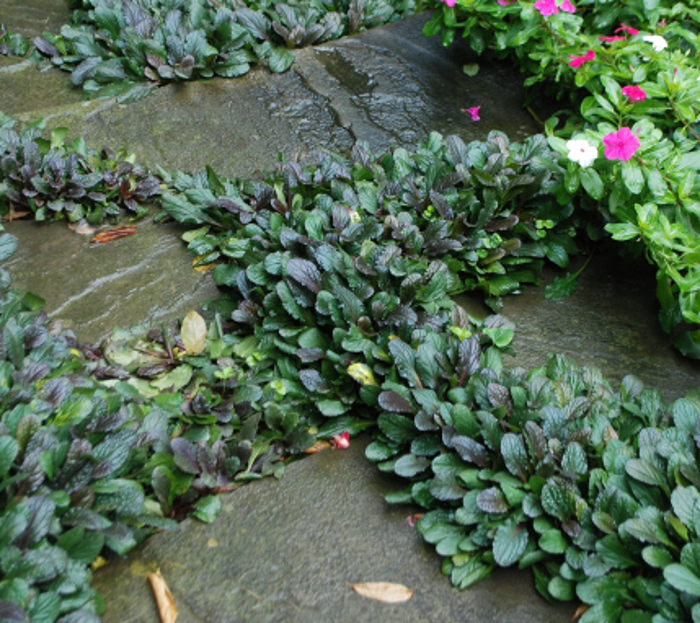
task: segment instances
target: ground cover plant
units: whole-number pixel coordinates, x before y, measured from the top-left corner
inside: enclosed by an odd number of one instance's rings
[[[82,87],[89,96],[115,97],[121,102],[135,101],[148,95],[152,88],[172,82],[213,77],[236,77],[247,73],[255,63],[264,63],[273,72],[285,72],[294,61],[294,49],[329,41],[408,16],[417,9],[415,0],[314,0],[310,2],[267,0],[246,3],[241,0],[149,0],[137,2],[130,0],[87,0],[74,2],[71,23],[62,28],[60,34],[48,33],[29,42],[0,27],[0,54],[25,54],[32,48],[54,65],[71,72],[72,84]]]
[[[446,559],[444,570],[460,588],[486,577],[495,565],[533,567],[538,590],[549,599],[579,599],[591,607],[583,621],[690,620],[699,599],[696,551],[698,400],[694,392],[670,406],[630,376],[616,390],[597,372],[554,355],[544,368],[507,370],[502,359],[512,343],[514,326],[498,315],[476,323],[452,298],[464,288],[482,288],[492,299],[537,280],[543,256],[562,259],[573,238],[572,223],[555,198],[567,174],[541,135],[516,145],[494,132],[487,141],[464,144],[459,138],[434,135],[413,154],[401,148],[375,157],[359,144],[349,159],[323,152],[305,164],[286,161],[264,179],[222,180],[211,169],[195,175],[159,170],[158,200],[164,215],[195,227],[183,237],[201,264],[211,264],[223,298],[210,304],[210,323],[189,314],[177,332],[140,328],[116,331],[103,349],[78,345],[72,334],[45,320],[37,297],[10,289],[8,275],[2,274],[2,482],[0,613],[9,621],[97,621],[103,605],[89,585],[91,564],[105,556],[123,554],[154,530],[171,529],[187,512],[208,522],[220,508],[216,494],[265,475],[281,475],[287,457],[325,439],[378,426],[367,457],[410,481],[406,490],[389,496],[390,503],[414,503],[426,508],[417,529]],[[50,141],[37,143],[36,128],[16,133],[5,120],[6,159],[14,163],[19,152],[50,151]],[[21,197],[24,180],[8,176],[3,182],[8,190]],[[0,238],[3,259],[14,251],[15,240],[7,233]]]
[[[89,585],[89,565],[103,555],[123,553],[154,530],[167,529],[187,513],[211,521],[219,508],[215,494],[264,475],[279,475],[288,457],[333,436],[377,426],[366,456],[408,482],[388,502],[417,504],[425,509],[416,529],[445,559],[443,568],[454,584],[465,589],[501,565],[532,568],[539,593],[551,600],[579,600],[588,606],[580,621],[700,621],[700,546],[698,542],[700,402],[697,390],[670,405],[631,376],[615,387],[598,372],[554,354],[541,369],[509,369],[504,363],[515,328],[499,315],[475,323],[453,299],[463,290],[481,289],[496,311],[500,296],[537,282],[545,258],[565,269],[579,230],[599,237],[603,224],[616,239],[637,243],[658,266],[663,326],[694,321],[696,145],[696,15],[681,3],[672,15],[663,4],[584,4],[503,2],[440,7],[429,27],[448,34],[464,27],[476,50],[489,45],[521,56],[536,80],[566,80],[590,92],[542,136],[515,145],[497,131],[471,144],[433,134],[412,153],[402,148],[374,156],[360,143],[348,158],[323,152],[302,163],[290,161],[256,180],[221,180],[211,168],[199,173],[142,170],[125,155],[92,152],[81,141],[66,146],[61,130],[44,139],[40,125],[17,132],[7,117],[0,123],[0,212],[29,212],[38,218],[101,219],[123,208],[139,215],[145,201],[158,203],[163,215],[194,227],[184,238],[200,265],[211,265],[223,298],[209,304],[209,322],[192,313],[176,332],[142,327],[116,331],[103,350],[85,346],[42,315],[38,297],[13,290],[3,272],[0,311],[0,554],[0,615],[10,621],[97,621],[102,604]],[[559,297],[574,287],[572,275],[551,285],[548,296]],[[14,252],[14,238],[1,234],[0,259]],[[678,343],[692,355],[694,334],[684,333]],[[661,50],[660,32],[683,53]]]

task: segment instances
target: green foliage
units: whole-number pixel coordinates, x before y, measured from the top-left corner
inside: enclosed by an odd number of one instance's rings
[[[152,200],[159,192],[158,180],[139,165],[134,164],[134,156],[126,157],[124,153],[115,154],[106,149],[99,153],[87,148],[81,137],[69,144],[65,144],[66,128],[59,128],[52,131],[49,138],[42,137],[43,122],[35,123],[17,133],[13,128],[15,121],[0,112],[0,214],[28,212],[38,221],[52,220],[65,218],[72,222],[85,218],[93,224],[99,224],[103,219],[119,215],[122,208],[138,218],[148,213],[144,203]],[[0,239],[0,257],[4,258],[3,245]]]
[[[459,359],[449,355],[468,349],[455,335],[447,335],[441,349],[448,361],[427,405],[411,377],[391,382],[391,390],[405,396],[404,420],[414,426],[403,428],[400,436],[388,434],[368,448],[367,457],[410,481],[404,492],[390,495],[392,502],[418,504],[426,509],[416,528],[447,562],[442,567],[455,585],[463,589],[488,576],[495,566],[533,567],[538,590],[549,600],[571,600],[576,596],[591,607],[587,620],[618,622],[627,620],[625,612],[633,610],[646,617],[661,616],[669,620],[689,620],[700,595],[700,568],[694,556],[700,556],[697,528],[700,509],[696,424],[700,415],[695,394],[667,408],[656,391],[642,388],[638,380],[627,376],[617,392],[595,368],[582,368],[561,356],[551,355],[547,367],[528,372],[519,368],[506,373],[489,367],[488,352],[472,341],[470,350],[478,354],[465,378]],[[443,442],[422,462],[415,457],[416,440],[430,435]],[[426,337],[411,344],[417,354]]]
[[[596,0],[579,2],[575,14],[560,10],[544,17],[530,1],[519,0],[505,4],[459,0],[453,9],[440,2],[425,29],[426,34],[442,33],[443,43],[448,44],[459,31],[477,53],[488,49],[518,64],[528,76],[524,85],[541,88],[559,97],[569,93],[569,107],[544,123],[550,145],[562,155],[561,164],[568,173],[559,199],[574,202],[579,210],[600,213],[607,233],[656,263],[661,324],[666,332],[676,331],[675,345],[686,355],[700,358],[700,311],[698,259],[698,133],[697,119],[700,112],[700,74],[698,38],[700,17],[696,7],[667,0],[619,3]],[[628,160],[603,155],[602,140],[621,128],[630,128],[642,144]],[[565,140],[574,137],[598,149],[598,158],[589,166],[582,166],[573,159]],[[553,286],[550,299],[570,292],[576,283],[573,276]],[[625,89],[640,88],[645,97],[637,99],[625,96]],[[690,324],[691,330],[677,331],[680,323]]]
[[[171,82],[215,77],[235,77],[248,73],[252,64],[264,62],[272,72],[285,72],[294,61],[293,49],[332,40],[412,14],[415,8],[413,0],[344,0],[332,3],[315,0],[310,2],[266,0],[246,4],[229,0],[220,1],[198,0],[193,2],[152,0],[145,2],[94,0],[83,0],[73,14],[71,24],[62,27],[60,34],[46,34],[33,40],[36,50],[52,64],[71,72],[71,80],[92,96],[114,96],[123,103],[136,101],[148,95],[153,87]],[[8,51],[18,46],[8,39]]]

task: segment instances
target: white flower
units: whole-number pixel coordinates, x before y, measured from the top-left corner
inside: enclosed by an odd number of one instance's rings
[[[668,45],[668,44],[664,37],[657,35],[646,35],[648,36],[643,36],[643,40],[652,44],[653,49],[658,52],[664,50]]]
[[[585,168],[589,166],[594,162],[598,155],[597,149],[589,144],[586,139],[574,139],[567,141],[566,148],[569,150],[568,157],[571,161],[579,163],[581,167]]]

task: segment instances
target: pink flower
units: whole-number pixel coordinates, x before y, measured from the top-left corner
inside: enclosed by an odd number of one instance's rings
[[[601,36],[600,35],[599,40],[603,42],[609,42],[622,41],[626,40],[626,36],[620,36],[614,35],[616,36]]]
[[[640,32],[636,29],[628,26],[621,22],[620,27],[618,27],[615,31],[615,33],[620,32],[625,32],[631,35],[632,36],[636,35]]]
[[[543,16],[553,15],[558,13],[558,9],[555,0],[537,0],[533,5],[541,14]]]
[[[332,435],[331,440],[331,446],[335,449],[345,449],[349,448],[350,444],[350,439],[348,430],[340,434],[336,434]]]
[[[441,0],[449,7],[454,7],[456,3],[456,0]]]
[[[477,107],[473,107],[465,109],[461,109],[462,112],[470,114],[472,122],[473,121],[478,121],[480,120],[479,113],[481,106],[475,106]]]
[[[604,155],[608,160],[615,160],[626,161],[630,160],[639,147],[640,143],[639,138],[631,132],[630,128],[624,127],[616,132],[611,133],[603,137],[603,145],[605,146]]]
[[[626,96],[629,100],[633,102],[637,102],[645,100],[647,96],[643,89],[636,85],[631,86],[626,86],[621,89],[622,94]]]
[[[570,57],[569,65],[573,68],[578,68],[584,63],[591,60],[595,59],[595,52],[592,50],[588,50],[584,56],[575,57],[573,56]]]
[[[564,12],[571,13],[571,14],[575,13],[576,9],[574,5],[569,1],[571,0],[563,0],[563,2],[561,3],[559,8]]]
[[[508,6],[516,1],[517,0],[497,0],[497,3],[502,6]]]

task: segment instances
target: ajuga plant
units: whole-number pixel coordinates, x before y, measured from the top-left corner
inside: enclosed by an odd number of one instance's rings
[[[211,1],[207,0],[150,0],[146,2],[91,0],[78,1],[70,24],[63,27],[60,34],[49,34],[33,39],[34,48],[53,64],[71,72],[71,80],[91,95],[116,96],[120,102],[134,101],[148,95],[152,87],[175,81],[216,77],[235,77],[247,73],[253,63],[264,62],[272,72],[286,71],[294,61],[293,49],[335,39],[412,14],[415,6],[413,0],[356,0],[300,2],[293,0],[287,3],[272,1],[245,3],[238,0]],[[18,47],[12,39],[6,46]]]
[[[425,507],[417,529],[445,557],[444,570],[463,589],[488,575],[494,566],[532,567],[539,591],[548,599],[579,599],[590,607],[582,621],[685,621],[698,618],[700,588],[697,443],[700,399],[693,393],[670,407],[633,377],[626,377],[617,391],[594,369],[583,369],[555,354],[543,369],[507,369],[502,359],[513,341],[513,325],[498,315],[476,323],[453,298],[467,289],[480,289],[495,308],[500,296],[537,281],[545,257],[563,266],[574,249],[572,207],[557,200],[565,173],[541,136],[516,144],[493,132],[486,141],[469,143],[434,134],[412,154],[403,148],[375,157],[359,144],[349,159],[321,152],[304,163],[283,162],[274,173],[251,180],[221,180],[211,168],[196,175],[160,170],[162,215],[196,227],[183,236],[199,265],[210,265],[223,297],[208,304],[210,322],[190,313],[179,328],[116,330],[102,349],[77,345],[72,334],[45,320],[37,297],[10,289],[6,273],[0,275],[0,615],[8,621],[97,621],[103,605],[89,586],[90,564],[126,551],[154,530],[172,529],[186,513],[211,521],[221,506],[215,494],[268,474],[280,476],[287,458],[334,434],[376,428],[367,457],[408,480],[406,488],[389,496],[389,501]],[[17,243],[8,234],[0,235],[0,260],[9,257]],[[6,191],[18,182],[6,177]]]
[[[65,219],[73,222],[83,218],[94,224],[100,223],[104,218],[119,215],[123,209],[138,219],[148,213],[144,203],[159,193],[158,180],[124,153],[115,154],[106,149],[99,153],[87,148],[83,139],[79,138],[69,144],[65,144],[66,128],[55,129],[48,139],[42,137],[43,123],[38,122],[18,132],[14,130],[14,120],[0,112],[0,203],[0,213],[14,218],[29,214],[38,221]]]
[[[532,567],[538,589],[548,600],[581,600],[588,608],[580,619],[586,622],[686,621],[700,617],[700,570],[696,526],[698,507],[697,435],[700,401],[695,392],[667,408],[658,391],[645,389],[635,377],[625,377],[617,390],[594,368],[583,368],[554,354],[543,368],[506,370],[502,356],[513,339],[513,326],[496,315],[477,327],[451,298],[466,284],[489,290],[533,266],[533,258],[510,264],[527,243],[554,260],[562,235],[543,226],[557,179],[545,174],[534,193],[508,197],[520,175],[539,173],[534,148],[547,150],[535,137],[522,146],[510,144],[496,132],[486,143],[465,144],[435,135],[413,155],[400,149],[375,160],[359,145],[348,162],[324,154],[309,166],[283,163],[276,178],[244,183],[218,179],[212,170],[194,177],[160,172],[173,191],[163,194],[164,212],[182,222],[199,226],[185,237],[201,264],[215,263],[214,278],[229,294],[211,307],[228,316],[229,329],[257,346],[274,347],[285,387],[304,388],[315,400],[310,421],[340,421],[349,412],[375,415],[378,429],[366,456],[410,482],[404,490],[390,495],[387,501],[424,507],[417,529],[445,558],[444,571],[463,589],[488,576],[495,566]],[[485,232],[499,232],[498,272],[484,273],[494,250],[473,227],[480,222]],[[539,222],[544,234],[527,237],[518,224]],[[494,191],[501,188],[498,211],[489,211]],[[498,159],[509,165],[500,171],[485,165]]]

